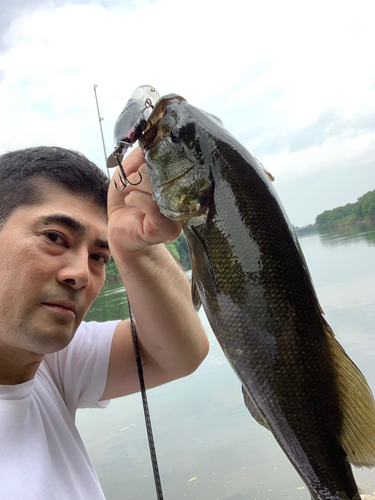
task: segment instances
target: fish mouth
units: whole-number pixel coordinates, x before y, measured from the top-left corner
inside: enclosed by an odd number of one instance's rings
[[[182,102],[187,100],[177,94],[170,94],[165,96],[158,100],[152,112],[147,121],[147,125],[143,133],[141,138],[139,138],[139,143],[144,153],[151,149],[158,140],[162,134],[162,126],[164,117],[164,113],[165,109],[173,100],[177,100]]]
[[[156,142],[161,135],[162,116],[160,116],[157,122],[153,123],[143,134],[141,138],[139,138],[139,144],[144,155]]]
[[[177,212],[168,208],[164,208],[163,206],[159,206],[160,212],[168,218],[175,221],[180,220],[184,220],[190,218],[190,216],[189,212]]]

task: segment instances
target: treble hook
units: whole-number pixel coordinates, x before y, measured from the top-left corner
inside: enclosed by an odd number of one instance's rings
[[[119,177],[122,187],[118,186],[114,179],[114,183],[117,190],[122,191],[126,188],[127,185],[131,185],[135,186],[140,184],[142,181],[142,175],[138,170],[138,174],[140,179],[136,184],[129,181],[122,167],[121,160],[128,148],[132,146],[137,139],[141,136],[146,126],[147,120],[145,113],[146,110],[155,108],[152,101],[148,96],[143,103],[143,108],[138,116],[134,121],[130,120],[131,127],[130,128],[130,132],[127,132],[125,138],[119,141],[112,154],[107,161],[107,167],[113,167],[117,164],[112,164],[112,159],[115,158],[120,169],[121,173]],[[138,100],[130,99],[124,109],[118,120],[123,120],[124,110],[136,104]],[[127,119],[124,123],[129,125]],[[129,114],[130,118],[132,118],[133,114]],[[120,126],[120,131],[123,129]]]
[[[140,179],[137,183],[130,182],[126,175],[121,163],[121,159],[123,158],[123,151],[128,149],[131,145],[131,143],[127,141],[120,141],[118,145],[115,148],[111,156],[116,159],[116,160],[122,174],[119,174],[119,178],[123,187],[122,188],[117,185],[116,180],[114,180],[115,187],[119,191],[123,191],[127,185],[139,185],[142,181],[142,174],[138,171]],[[111,167],[115,166],[112,163]]]
[[[127,177],[120,161],[118,153],[115,157],[118,163],[122,175],[119,175],[119,178],[123,187],[119,188],[115,179],[114,182],[115,186],[118,191],[122,191],[128,186],[126,185],[131,185],[135,186],[140,184],[142,181],[142,176],[138,169],[138,171],[137,171],[140,178],[139,182],[134,183],[130,182]]]

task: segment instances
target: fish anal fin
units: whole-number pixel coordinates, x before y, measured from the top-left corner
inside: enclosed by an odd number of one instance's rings
[[[335,338],[330,328],[327,323],[326,332],[337,375],[337,385],[339,393],[340,407],[342,414],[342,422],[340,436],[338,436],[342,446],[346,453],[349,461],[354,465],[358,467],[371,467],[375,465],[375,403],[372,392],[364,376],[358,368],[345,352],[343,348]]]
[[[245,405],[248,409],[253,418],[261,425],[269,430],[269,427],[266,419],[252,398],[248,393],[244,387],[242,385],[242,391]]]

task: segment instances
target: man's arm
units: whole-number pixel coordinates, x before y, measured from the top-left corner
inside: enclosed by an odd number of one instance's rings
[[[140,179],[137,171],[141,166],[142,182],[137,186],[129,186],[122,192],[118,192],[111,181],[108,204],[110,248],[124,283],[135,318],[146,387],[153,387],[192,373],[204,359],[208,351],[208,340],[198,317],[193,308],[189,283],[183,271],[161,243],[174,240],[181,233],[181,223],[169,220],[161,214],[151,194],[151,188],[143,156],[138,147],[125,159],[123,165],[130,182],[136,182]],[[108,377],[106,388],[101,399],[109,399],[139,391],[139,383],[129,319],[118,324],[115,331],[111,349]],[[119,185],[118,171],[113,177]]]

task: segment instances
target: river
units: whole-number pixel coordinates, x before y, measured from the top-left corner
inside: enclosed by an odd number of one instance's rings
[[[255,422],[244,405],[239,381],[229,366],[201,310],[199,314],[210,339],[210,353],[197,371],[191,376],[148,391],[148,397],[163,490],[165,500],[233,500],[248,499],[265,500],[296,499],[309,500],[310,496],[304,484],[269,432]],[[374,391],[375,384],[375,224],[367,223],[343,228],[333,231],[307,233],[299,237],[322,308],[339,341],[364,374]],[[140,394],[112,401],[106,410],[80,410],[77,414],[77,424],[100,479],[107,500],[133,499],[144,500],[156,498]],[[125,317],[124,288],[119,283],[106,285],[85,319],[101,321]],[[375,493],[375,472],[367,469],[355,470],[355,477],[360,488],[367,493]]]

